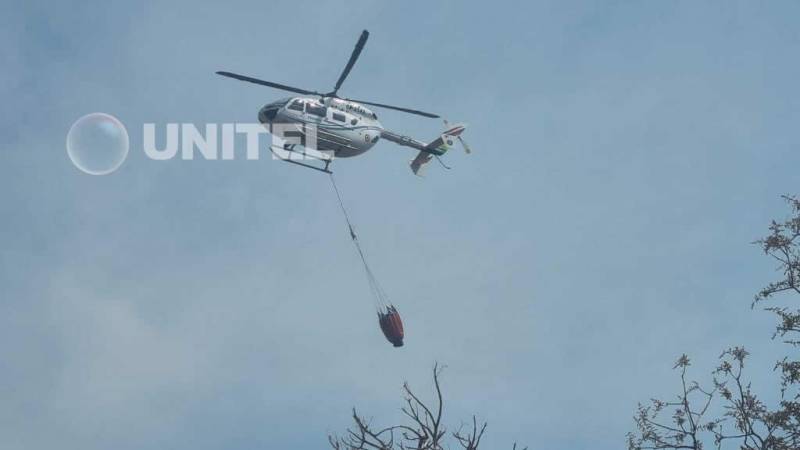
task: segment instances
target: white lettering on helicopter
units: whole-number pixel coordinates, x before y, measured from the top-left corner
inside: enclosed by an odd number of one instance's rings
[[[370,111],[356,104],[340,102],[332,102],[331,105],[334,108],[342,111],[354,113],[362,116],[370,118],[374,118],[374,114]]]

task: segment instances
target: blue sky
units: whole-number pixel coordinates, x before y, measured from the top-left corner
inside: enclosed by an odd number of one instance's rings
[[[489,421],[486,445],[499,449],[519,440],[534,449],[621,448],[637,402],[676,392],[671,362],[684,351],[695,359],[695,375],[702,380],[724,347],[743,343],[753,352],[754,385],[769,390],[776,376],[768,369],[783,349],[769,339],[772,317],[749,308],[752,295],[775,275],[773,264],[750,243],[764,233],[769,220],[786,215],[779,194],[797,192],[800,36],[796,26],[800,5],[790,2],[391,2],[84,2],[78,3],[0,2],[0,129],[2,133],[0,257],[0,447],[7,449],[117,449],[324,448],[326,433],[343,430],[354,404],[381,424],[397,419],[404,379],[426,394],[434,360],[447,365],[444,380],[450,426],[475,413]],[[326,178],[275,161],[150,161],[141,150],[142,122],[253,122],[259,107],[285,94],[217,77],[214,70],[229,70],[318,90],[332,87],[361,29],[372,34],[341,94],[439,112],[452,121],[465,121],[473,155],[448,154],[451,172],[432,165],[425,180],[409,173],[410,151],[382,142],[364,156],[335,163],[337,178],[374,269],[406,322],[407,346],[393,350],[379,333],[365,280]],[[77,118],[95,110],[113,114],[129,127],[132,151],[120,171],[105,177],[86,176],[71,165],[64,147],[65,133]],[[440,122],[379,110],[384,126],[428,140],[441,130]]]

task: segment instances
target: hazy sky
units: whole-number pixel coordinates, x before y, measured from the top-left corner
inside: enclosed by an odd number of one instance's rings
[[[621,449],[638,401],[675,392],[674,359],[685,351],[696,360],[693,374],[703,380],[724,347],[745,343],[754,354],[754,366],[770,367],[781,346],[769,340],[772,317],[748,308],[753,294],[775,275],[773,264],[749,243],[764,234],[769,220],[787,214],[778,195],[797,191],[800,55],[799,4],[792,2],[319,2],[0,2],[0,130],[2,134],[0,256],[0,444],[3,449],[324,449],[327,432],[344,430],[354,405],[383,425],[398,418],[404,379],[427,396],[434,360],[448,365],[443,377],[450,427],[474,413],[489,421],[487,448],[509,448],[514,439],[537,449]],[[229,70],[318,90],[331,88],[364,27],[372,34],[341,94],[438,112],[452,121],[465,121],[473,155],[448,154],[449,172],[433,164],[424,180],[414,177],[407,166],[411,151],[383,141],[363,157],[335,162],[336,175],[376,274],[404,317],[407,346],[395,350],[380,336],[366,282],[326,176],[274,161],[151,161],[142,152],[142,122],[253,122],[260,106],[286,94],[213,75],[215,70]],[[131,154],[118,172],[102,178],[83,174],[70,163],[64,147],[66,131],[78,117],[96,110],[113,114],[126,124],[131,137]],[[428,141],[442,129],[439,121],[378,110],[384,126]],[[775,374],[762,368],[754,384],[772,386]]]

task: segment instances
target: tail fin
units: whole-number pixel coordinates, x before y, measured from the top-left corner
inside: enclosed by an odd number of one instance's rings
[[[423,168],[426,164],[430,162],[434,155],[439,156],[443,155],[454,145],[456,140],[460,140],[460,136],[466,128],[462,123],[457,125],[448,127],[438,138],[425,145],[424,149],[419,152],[415,159],[411,161],[410,166],[415,175],[420,175]]]
[[[410,162],[410,166],[414,174],[418,176],[422,176],[423,170],[422,170],[430,161],[433,157],[433,155],[424,151],[420,151],[416,157]]]

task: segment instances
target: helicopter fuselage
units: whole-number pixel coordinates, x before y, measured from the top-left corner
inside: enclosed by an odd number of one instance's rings
[[[279,131],[286,136],[300,137],[302,146],[321,151],[332,152],[334,157],[350,157],[359,155],[367,151],[377,143],[384,129],[374,112],[358,103],[330,97],[321,99],[306,97],[293,97],[279,100],[266,105],[258,112],[258,119],[274,136]]]

